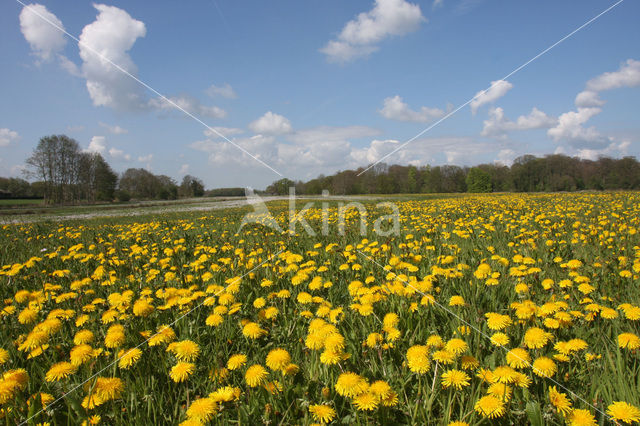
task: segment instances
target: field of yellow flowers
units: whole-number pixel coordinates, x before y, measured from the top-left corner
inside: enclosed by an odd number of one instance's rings
[[[362,236],[357,211],[349,211],[345,235],[338,232],[336,206],[330,208],[327,235],[321,234],[322,212],[317,207],[305,215],[317,234],[278,232],[255,224],[238,229],[246,209],[147,217],[4,225],[0,231],[0,420],[2,424],[341,424],[555,424],[586,425],[640,422],[640,193],[587,193],[546,195],[499,195],[396,201],[401,214],[399,235],[379,236],[370,229]],[[288,214],[284,201],[268,205],[286,230]],[[371,206],[368,225],[381,213]]]

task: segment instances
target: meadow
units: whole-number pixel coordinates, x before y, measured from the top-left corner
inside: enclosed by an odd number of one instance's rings
[[[605,193],[513,194],[393,199],[400,211],[400,231],[396,236],[374,233],[371,224],[383,211],[371,200],[364,218],[355,209],[347,211],[345,233],[340,232],[335,200],[324,219],[319,201],[305,216],[317,235],[310,235],[300,226],[294,234],[254,224],[238,229],[247,208],[115,218],[6,224],[0,230],[0,411],[3,424],[363,424],[487,425],[492,424],[577,425],[632,424],[640,419],[640,192]],[[288,227],[287,201],[275,201],[268,206],[284,230]],[[368,222],[362,235],[360,219]],[[328,232],[320,232],[325,220]]]

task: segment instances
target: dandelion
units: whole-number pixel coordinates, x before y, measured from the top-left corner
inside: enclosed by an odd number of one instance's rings
[[[190,340],[185,340],[177,342],[173,342],[167,347],[166,352],[172,352],[179,361],[191,362],[196,360],[200,353],[200,348],[198,344]]]
[[[529,354],[525,349],[521,348],[514,348],[509,351],[506,356],[506,360],[509,366],[513,368],[520,368],[518,369],[529,367],[531,364],[531,358]]]
[[[506,334],[501,332],[498,332],[493,334],[490,338],[491,343],[496,346],[505,346],[509,344],[509,338]]]
[[[542,356],[536,359],[533,364],[533,372],[537,375],[541,377],[546,377],[548,378],[553,376],[557,372],[557,367],[553,360],[547,357]]]
[[[508,315],[504,315],[496,313],[488,313],[484,315],[487,319],[487,326],[492,330],[501,330],[511,325],[512,321]]]
[[[453,369],[444,372],[441,377],[441,383],[444,388],[454,387],[455,389],[460,390],[464,387],[469,385],[470,378],[465,372],[458,370]]]
[[[321,404],[309,405],[309,411],[313,418],[316,422],[325,423],[329,423],[335,418],[336,414],[335,410],[331,407],[327,405]]]
[[[504,404],[502,400],[495,397],[495,396],[488,395],[479,399],[476,403],[474,407],[475,411],[483,417],[487,418],[492,419],[500,417],[505,414],[505,409]]]
[[[372,411],[376,409],[378,405],[379,401],[375,395],[370,392],[361,393],[354,398],[353,402],[357,409],[363,411]]]
[[[468,346],[466,342],[461,339],[457,338],[453,338],[447,342],[445,346],[445,350],[457,355],[463,353],[468,350]]]
[[[174,382],[179,383],[186,381],[190,375],[194,372],[195,368],[195,364],[186,362],[179,362],[171,368],[170,373],[170,377]]]
[[[621,348],[625,348],[631,350],[640,348],[640,338],[636,335],[632,333],[623,333],[618,336],[618,346]]]
[[[74,366],[78,366],[84,363],[89,360],[93,357],[94,349],[90,345],[86,344],[80,344],[71,349],[70,354],[70,361]]]
[[[268,374],[267,370],[262,366],[258,364],[253,364],[255,365],[250,366],[245,373],[245,380],[248,386],[253,387],[258,387],[264,383]]]
[[[558,391],[555,386],[549,386],[549,399],[551,403],[557,410],[561,415],[565,416],[571,412],[571,401],[567,397],[567,395]]]
[[[230,357],[227,362],[227,368],[232,371],[237,369],[241,367],[246,364],[247,360],[247,359],[246,355],[242,354],[235,354]]]
[[[420,374],[424,374],[430,370],[429,351],[428,346],[418,345],[414,345],[408,349],[406,354],[408,366],[410,370],[414,373]]]
[[[625,423],[640,422],[640,409],[635,406],[623,401],[619,401],[613,403],[608,406],[607,410],[607,414],[614,419]]]
[[[200,398],[193,401],[189,407],[186,412],[187,418],[195,420],[201,423],[205,423],[211,420],[217,408],[217,403],[211,398]]]
[[[267,334],[267,332],[263,329],[257,323],[253,322],[248,322],[243,328],[242,332],[245,337],[253,339],[256,339]]]
[[[266,364],[270,369],[274,371],[283,370],[286,366],[290,364],[291,360],[290,354],[284,349],[278,348],[270,351],[266,358]]]
[[[597,426],[596,420],[589,410],[581,409],[573,409],[569,414],[566,419],[568,426]]]
[[[135,348],[128,350],[120,350],[118,354],[119,362],[119,368],[126,369],[130,368],[133,365],[138,362],[142,354],[141,350],[137,348]]]
[[[528,329],[525,333],[524,340],[526,346],[530,349],[538,349],[544,347],[552,337],[551,334],[537,327],[533,327]]]
[[[366,390],[368,386],[367,382],[360,376],[358,374],[350,372],[346,372],[341,374],[338,378],[335,387],[336,391],[341,395],[347,397],[354,397],[358,395]]]
[[[65,379],[75,372],[77,368],[76,366],[68,362],[59,362],[61,363],[54,364],[48,371],[45,376],[45,380],[49,382],[58,381],[62,379]]]
[[[512,392],[512,388],[508,385],[503,383],[492,383],[487,390],[487,394],[495,397],[503,401],[509,401],[511,397]]]

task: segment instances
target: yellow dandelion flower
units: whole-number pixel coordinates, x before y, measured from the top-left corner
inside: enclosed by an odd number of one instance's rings
[[[533,364],[533,372],[537,375],[541,377],[552,377],[556,373],[557,367],[553,360],[547,357],[543,356],[536,359]]]
[[[528,329],[525,333],[524,340],[525,345],[530,349],[538,349],[544,347],[549,341],[553,336],[549,333],[544,331],[544,330],[537,327],[533,327]]]
[[[189,419],[197,420],[198,422],[205,423],[211,420],[217,408],[217,404],[215,400],[211,398],[200,398],[193,401],[187,410],[186,414]]]
[[[321,404],[315,404],[309,406],[309,412],[313,417],[314,421],[322,423],[322,424],[331,422],[335,418],[336,414],[335,410],[331,407],[327,405]]]
[[[407,364],[409,368],[413,373],[422,374],[427,373],[430,369],[429,350],[427,346],[419,345],[414,345],[408,349],[406,354],[407,360]]]
[[[620,421],[625,423],[640,422],[640,409],[635,406],[623,401],[618,401],[609,405],[607,409],[607,414],[611,416],[615,420]]]
[[[441,383],[444,388],[454,387],[455,389],[460,390],[464,387],[468,386],[470,378],[465,372],[459,370],[453,369],[444,372],[441,377]]]
[[[171,368],[170,372],[170,376],[173,381],[177,383],[183,382],[187,380],[190,375],[194,372],[195,368],[195,364],[186,362],[179,362]]]
[[[509,366],[513,368],[525,368],[531,366],[531,358],[529,354],[525,349],[521,348],[514,348],[509,351],[506,356],[506,360]]]
[[[235,354],[230,357],[227,362],[227,368],[232,371],[237,369],[241,367],[246,364],[247,360],[247,356],[243,354]]]
[[[177,342],[173,342],[167,347],[166,352],[172,352],[179,361],[191,362],[196,360],[200,353],[200,348],[198,344],[190,340],[184,340]]]
[[[361,411],[372,411],[376,409],[379,403],[379,399],[373,393],[369,392],[363,392],[358,395],[354,398],[353,402],[357,409]]]
[[[568,399],[567,395],[558,391],[555,386],[549,386],[549,399],[551,403],[556,409],[559,413],[565,416],[571,412],[571,401]]]
[[[291,363],[291,357],[289,353],[284,349],[280,348],[276,348],[269,352],[266,358],[266,363],[267,367],[274,371],[282,370]]]
[[[77,367],[69,362],[59,362],[61,363],[54,364],[48,371],[45,376],[45,380],[49,382],[58,381],[62,379],[65,379],[76,371]]]
[[[501,417],[505,412],[504,402],[500,399],[496,398],[495,396],[488,395],[479,399],[476,403],[474,409],[479,414],[483,417],[491,419]]]
[[[589,410],[581,409],[573,409],[569,414],[566,419],[568,426],[597,426],[596,420]]]
[[[346,397],[354,397],[365,391],[368,387],[368,383],[362,377],[355,373],[350,372],[346,372],[341,374],[336,381],[335,388],[338,393],[339,394]]]
[[[253,387],[257,387],[263,384],[266,380],[268,373],[266,369],[262,366],[258,364],[253,364],[255,365],[250,366],[245,373],[245,380],[248,386]]]
[[[94,349],[90,345],[86,344],[80,344],[71,349],[70,354],[70,361],[72,365],[78,366],[89,360],[93,357]]]
[[[640,338],[636,335],[632,333],[623,333],[618,336],[618,346],[621,348],[625,348],[631,350],[640,348]]]
[[[140,358],[142,354],[141,350],[137,348],[127,350],[123,349],[118,352],[119,364],[119,368],[126,369],[130,368],[132,366],[137,363]]]

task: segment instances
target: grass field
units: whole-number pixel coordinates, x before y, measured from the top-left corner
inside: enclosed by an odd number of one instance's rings
[[[298,227],[294,234],[257,225],[239,226],[247,208],[6,225],[0,229],[0,373],[0,415],[6,424],[49,422],[53,424],[395,424],[474,425],[485,424],[586,425],[640,422],[640,193],[605,193],[392,198],[400,212],[398,235],[374,233],[373,221],[389,212],[368,201],[364,236],[357,210],[347,211],[345,233],[341,234],[335,200],[324,217],[320,200],[305,214],[315,236]],[[269,209],[284,230],[288,228],[287,200],[269,202]]]
[[[29,206],[44,205],[43,199],[0,199],[0,209],[8,207]]]

